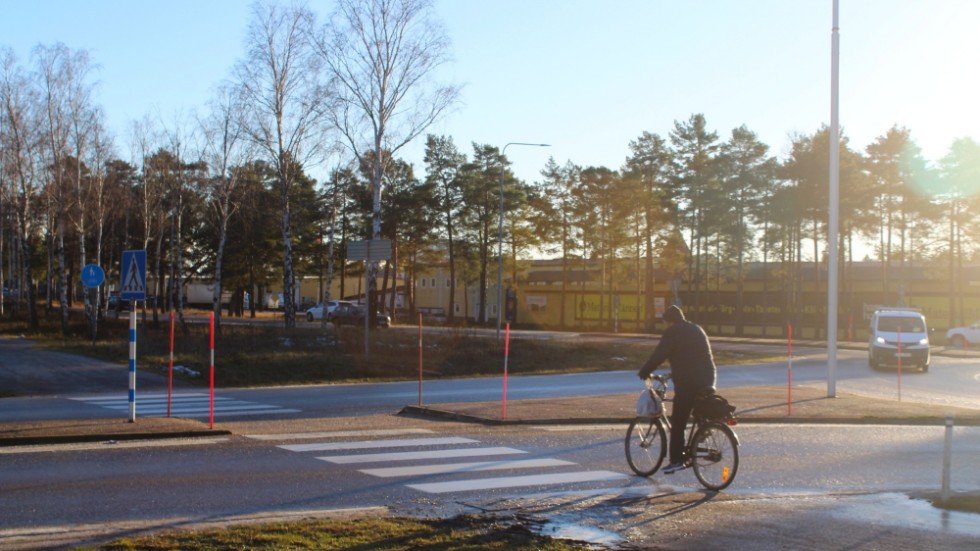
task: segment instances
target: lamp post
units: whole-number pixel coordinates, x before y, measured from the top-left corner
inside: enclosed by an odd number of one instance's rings
[[[500,338],[501,320],[503,316],[502,301],[502,288],[503,254],[502,250],[503,240],[504,191],[504,174],[505,170],[504,159],[506,149],[511,145],[542,147],[549,147],[550,144],[511,142],[505,145],[501,151],[501,165],[499,187],[499,212],[498,235],[498,267],[497,290],[497,303],[498,309],[497,314],[496,335],[498,342]]]
[[[832,18],[831,109],[830,148],[829,163],[830,167],[829,190],[828,244],[827,327],[828,371],[827,397],[832,398],[836,397],[837,362],[838,294],[838,261],[839,203],[839,149],[840,145],[839,124],[839,0],[833,0]]]

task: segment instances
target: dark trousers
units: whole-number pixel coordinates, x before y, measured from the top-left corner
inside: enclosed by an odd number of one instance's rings
[[[688,422],[692,412],[695,399],[698,393],[697,392],[685,393],[675,391],[671,413],[671,430],[669,446],[669,457],[670,463],[681,463],[684,461],[685,442],[685,433]]]

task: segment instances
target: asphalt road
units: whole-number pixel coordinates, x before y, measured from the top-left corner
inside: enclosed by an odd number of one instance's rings
[[[404,418],[390,414],[418,399],[418,382],[369,385],[332,385],[270,389],[222,389],[230,407],[272,406],[274,410],[238,409],[243,429],[228,438],[57,446],[0,451],[0,548],[33,548],[146,530],[183,527],[206,521],[295,514],[314,516],[342,509],[381,507],[396,514],[445,515],[483,510],[540,521],[536,528],[596,541],[671,549],[814,549],[974,549],[980,547],[980,522],[976,515],[942,512],[911,496],[938,489],[942,462],[943,429],[932,427],[739,425],[743,461],[735,485],[721,495],[703,493],[690,472],[644,479],[631,475],[622,456],[623,427],[492,427]],[[0,342],[0,385],[13,378],[35,385],[63,385],[52,395],[0,400],[0,421],[41,415],[118,416],[108,403],[125,395],[125,367],[27,351],[22,343]],[[638,383],[631,367],[618,372],[509,379],[509,399],[634,393]],[[974,360],[938,357],[929,373],[904,375],[904,393],[928,400],[946,400],[978,407]],[[842,352],[838,389],[892,397],[897,390],[897,374],[869,371],[860,352]],[[425,403],[497,400],[501,395],[500,378],[426,382],[422,388]],[[980,491],[979,428],[956,428],[953,488],[961,491]],[[720,386],[784,382],[789,367],[784,362],[721,368]],[[794,382],[820,383],[827,375],[820,349],[799,350],[793,365]],[[162,377],[140,373],[138,403],[164,388]],[[350,458],[371,453],[428,453],[413,459]],[[467,463],[450,473],[417,472],[410,469]],[[495,463],[489,472],[471,463]],[[476,459],[455,455],[476,449]],[[530,464],[501,463],[514,459],[535,461]]]
[[[796,535],[782,533],[772,542],[755,542],[753,549],[826,548],[829,541],[847,545],[838,548],[886,548],[898,540],[903,548],[968,549],[980,545],[980,522],[975,515],[944,513],[907,496],[937,488],[942,458],[942,428],[928,427],[746,425],[738,428],[743,444],[738,478],[731,489],[719,495],[703,493],[690,471],[644,479],[630,474],[622,453],[623,427],[488,427],[377,416],[363,419],[344,430],[238,434],[227,438],[157,442],[51,446],[35,449],[1,450],[0,461],[0,548],[15,547],[18,537],[52,538],[70,526],[72,543],[84,532],[95,538],[118,534],[120,530],[174,528],[209,520],[383,506],[396,515],[448,515],[486,511],[536,518],[551,530],[576,530],[611,542],[653,546],[665,541],[689,549],[691,522],[700,517],[705,532],[724,529],[734,518],[715,525],[706,521],[726,511],[741,510],[737,523],[746,532],[801,516],[843,524],[848,529],[820,535],[811,529]],[[980,447],[980,428],[957,429],[955,488],[980,488],[980,466],[972,459]],[[747,537],[739,530],[695,548],[721,548],[720,542]],[[451,472],[412,471],[448,466]],[[423,454],[412,459],[389,454]]]

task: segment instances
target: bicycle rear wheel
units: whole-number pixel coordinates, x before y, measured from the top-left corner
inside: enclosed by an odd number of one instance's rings
[[[693,451],[692,466],[697,478],[706,488],[717,491],[725,488],[731,484],[737,473],[739,463],[738,442],[736,436],[728,426],[719,422],[708,422],[701,426],[694,435],[690,446]]]
[[[631,469],[638,475],[648,477],[657,471],[662,463],[667,451],[665,430],[660,418],[638,417],[632,421],[627,431],[625,441],[625,452],[627,461]]]

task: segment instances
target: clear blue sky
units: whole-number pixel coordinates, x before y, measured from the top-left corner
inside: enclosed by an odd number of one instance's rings
[[[452,136],[463,153],[472,154],[471,142],[502,146],[508,142],[547,142],[551,149],[511,148],[507,151],[518,177],[533,182],[549,156],[560,162],[619,168],[629,153],[628,143],[646,130],[666,137],[675,122],[700,112],[723,140],[734,127],[745,124],[780,157],[787,153],[792,134],[811,133],[830,121],[831,0],[495,0],[437,0],[436,9],[451,38],[454,62],[442,75],[464,85],[461,106],[430,131]],[[11,46],[26,65],[33,45],[62,42],[74,49],[87,49],[100,67],[98,97],[116,134],[118,156],[129,159],[128,126],[146,114],[172,121],[175,114],[202,110],[211,92],[241,56],[250,7],[246,0],[0,0],[0,46]],[[980,0],[840,0],[841,54],[841,125],[853,148],[861,150],[895,124],[908,127],[930,161],[941,158],[955,138],[967,136],[980,140],[980,83],[975,66],[980,50]],[[421,143],[403,152],[421,176],[423,169]],[[308,3],[322,17],[332,9],[332,1],[315,0]]]

